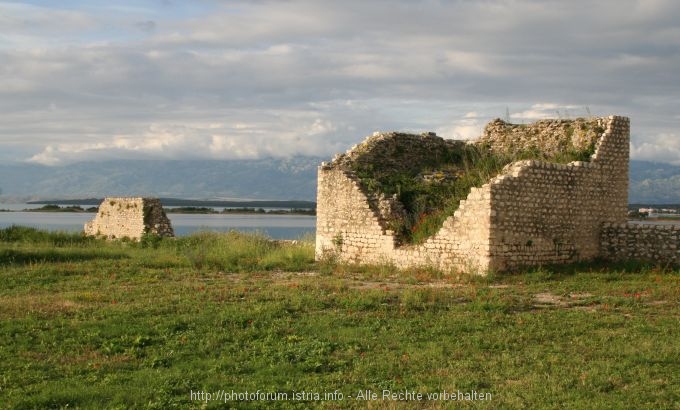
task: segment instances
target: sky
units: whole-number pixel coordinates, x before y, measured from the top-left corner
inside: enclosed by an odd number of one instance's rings
[[[444,138],[471,139],[480,135],[485,124],[496,117],[520,124],[544,118],[619,115],[631,117],[631,158],[680,164],[680,4],[675,0],[534,1],[530,0],[340,0],[191,0],[68,0],[0,1],[0,164],[18,161],[56,166],[86,160],[127,159],[242,159],[307,155],[330,157],[351,147],[376,131],[434,131]]]

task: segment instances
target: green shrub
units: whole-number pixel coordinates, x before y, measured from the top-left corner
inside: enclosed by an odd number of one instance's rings
[[[350,164],[351,170],[357,175],[363,188],[369,195],[376,196],[383,194],[389,197],[395,195],[404,208],[405,214],[403,218],[395,218],[388,221],[389,228],[394,230],[400,243],[422,243],[440,229],[443,222],[457,210],[461,200],[466,198],[473,187],[480,187],[499,174],[506,165],[520,160],[535,159],[556,163],[568,163],[574,161],[587,161],[594,151],[594,146],[581,150],[571,148],[552,156],[547,155],[534,148],[512,153],[497,153],[492,151],[488,145],[459,143],[447,146],[427,161],[423,161],[422,167],[404,166],[403,170],[392,167],[379,168],[372,163],[358,161]],[[425,180],[422,175],[434,172],[446,176],[438,180]]]
[[[163,239],[162,237],[156,234],[145,232],[140,239],[139,243],[142,247],[147,248],[154,248],[154,249],[158,248]]]

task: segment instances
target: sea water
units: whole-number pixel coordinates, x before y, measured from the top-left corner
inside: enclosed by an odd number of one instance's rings
[[[298,239],[306,235],[314,235],[315,229],[316,217],[307,215],[218,214],[170,214],[167,215],[172,224],[176,236],[183,236],[200,231],[212,231],[225,232],[231,230],[236,230],[246,232],[260,232],[274,239]],[[14,211],[12,212],[0,212],[0,229],[15,225],[33,227],[44,230],[77,232],[82,231],[85,223],[95,217],[96,213],[84,212],[35,212]],[[9,205],[16,209],[27,209],[36,206],[21,204],[0,204],[0,209],[11,209]]]

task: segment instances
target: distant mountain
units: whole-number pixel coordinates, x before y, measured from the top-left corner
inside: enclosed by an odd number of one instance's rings
[[[313,209],[317,204],[313,201],[287,200],[235,200],[231,201],[225,200],[200,200],[190,199],[168,198],[160,197],[159,199],[163,206],[170,207],[210,207],[214,208],[218,207],[233,208],[278,208],[301,209]],[[72,199],[50,198],[52,199],[36,200],[27,201],[27,204],[44,204],[48,206],[55,206],[49,204],[67,205],[96,206],[100,205],[105,198],[80,198]]]
[[[680,166],[676,166],[665,163],[652,162],[648,161],[630,161],[629,203],[656,204],[680,204]]]
[[[294,157],[289,159],[234,160],[157,160],[153,161],[127,160],[76,163],[70,165],[53,167],[31,164],[14,164],[0,165],[0,191],[4,198],[44,199],[51,198],[80,198],[114,196],[148,196],[205,199],[316,200],[316,167],[326,158],[308,157]],[[629,202],[649,204],[680,203],[680,166],[646,161],[630,161]]]
[[[316,198],[316,177],[317,167],[323,159],[312,157],[295,157],[288,159],[230,160],[221,161],[215,160],[119,160],[96,162],[85,162],[53,167],[31,164],[0,165],[0,188],[4,197],[43,198],[80,198],[114,196],[155,196],[206,199],[222,198],[233,199],[307,200],[313,202]]]

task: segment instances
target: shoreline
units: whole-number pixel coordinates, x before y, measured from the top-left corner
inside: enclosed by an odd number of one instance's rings
[[[213,214],[218,215],[230,214],[241,215],[299,215],[312,216],[316,215],[315,209],[279,209],[281,210],[274,209],[266,210],[262,208],[224,208],[221,212],[213,208],[201,207],[179,207],[177,208],[164,208],[165,214],[194,214],[209,215]],[[79,206],[72,206],[46,205],[40,208],[27,208],[19,210],[0,209],[0,212],[20,212],[43,213],[98,213],[98,207],[83,208]]]

